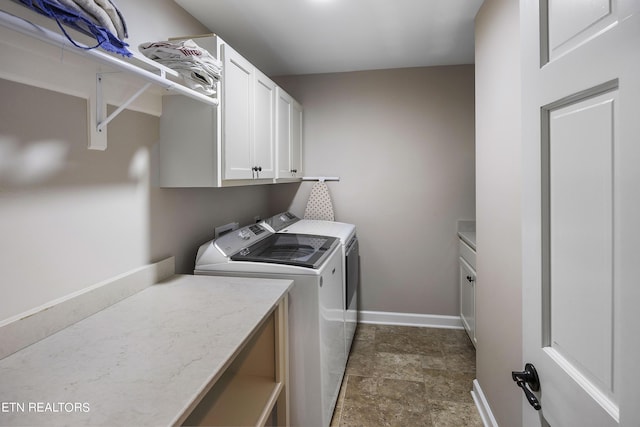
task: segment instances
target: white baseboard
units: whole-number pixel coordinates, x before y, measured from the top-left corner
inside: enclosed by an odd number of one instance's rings
[[[473,384],[473,389],[471,392],[473,399],[478,410],[481,418],[485,427],[498,427],[498,423],[493,415],[490,407],[483,392],[477,379],[474,379]]]
[[[358,311],[358,323],[393,325],[440,328],[459,329],[464,329],[459,316],[427,315],[421,314],[386,312],[370,311]]]

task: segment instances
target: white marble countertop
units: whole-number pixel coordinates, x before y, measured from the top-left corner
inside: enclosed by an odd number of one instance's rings
[[[475,251],[476,249],[476,232],[474,231],[458,231],[458,236],[466,243]]]
[[[171,425],[179,421],[203,389],[208,388],[219,376],[259,324],[270,314],[292,285],[292,281],[179,275],[158,284],[151,286],[0,361],[0,425],[121,425],[151,426]]]

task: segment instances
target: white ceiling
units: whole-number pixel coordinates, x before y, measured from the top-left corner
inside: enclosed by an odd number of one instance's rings
[[[474,62],[474,18],[483,0],[174,0],[209,29],[218,35],[267,75],[287,75],[425,66],[469,64]]]

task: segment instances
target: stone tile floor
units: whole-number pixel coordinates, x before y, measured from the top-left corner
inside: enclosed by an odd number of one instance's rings
[[[357,329],[339,396],[331,423],[332,427],[420,426],[431,427],[479,427],[483,425],[470,393],[475,375],[475,350],[466,333],[462,330],[360,324]]]

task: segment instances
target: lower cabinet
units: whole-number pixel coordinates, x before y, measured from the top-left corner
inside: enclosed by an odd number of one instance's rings
[[[289,426],[288,348],[287,313],[288,302],[286,297],[259,328],[193,410],[182,425],[191,426]]]
[[[460,317],[464,327],[474,346],[477,344],[476,331],[476,312],[475,297],[476,285],[475,258],[475,251],[468,246],[464,242],[460,241],[459,274],[460,300]]]

